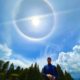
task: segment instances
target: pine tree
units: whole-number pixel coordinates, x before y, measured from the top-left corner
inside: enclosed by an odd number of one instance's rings
[[[5,72],[8,70],[9,65],[9,61],[8,61],[4,63],[3,66],[2,71]]]
[[[12,63],[9,68],[9,70],[12,74],[14,71],[14,64]]]
[[[12,63],[7,71],[7,78],[9,78],[12,73],[13,75],[14,69],[14,64]]]
[[[65,80],[73,80],[72,76],[70,75],[71,74],[66,71],[65,72]]]
[[[59,75],[58,80],[65,80],[65,77],[63,72],[60,66],[61,65],[57,65],[58,77]]]
[[[20,75],[20,80],[23,80],[24,77],[24,80],[29,80],[27,79],[28,73],[28,69],[27,68],[23,69],[22,67]]]
[[[0,72],[2,72],[2,68],[4,63],[4,61],[0,60]]]
[[[37,64],[36,62],[34,66],[32,64],[30,68],[29,66],[28,73],[28,80],[42,80],[42,78],[41,74],[39,70],[39,66]]]

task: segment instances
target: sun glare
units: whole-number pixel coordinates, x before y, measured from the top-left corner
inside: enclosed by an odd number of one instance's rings
[[[32,24],[34,27],[38,27],[40,25],[40,21],[39,17],[33,17],[32,20]]]

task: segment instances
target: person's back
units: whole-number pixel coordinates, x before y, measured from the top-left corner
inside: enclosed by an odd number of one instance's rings
[[[42,73],[45,78],[45,80],[57,80],[58,76],[58,74],[57,70],[55,66],[51,64],[51,58],[49,56],[47,60],[48,62],[48,64],[47,65],[43,67],[42,72]]]

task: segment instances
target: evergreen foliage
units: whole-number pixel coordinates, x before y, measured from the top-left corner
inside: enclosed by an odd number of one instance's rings
[[[18,65],[15,69],[13,62],[12,64],[9,64],[9,61],[5,62],[1,60],[0,61],[0,80],[44,80],[44,79],[41,72],[40,72],[39,67],[36,62],[34,66],[33,64],[28,68],[26,68],[24,69],[19,66]],[[63,72],[60,66],[61,65],[57,65],[57,69],[59,76],[58,80],[73,80],[72,76],[67,72],[68,71]]]

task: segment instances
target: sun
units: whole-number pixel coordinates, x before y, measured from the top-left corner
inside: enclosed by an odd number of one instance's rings
[[[36,17],[32,17],[31,22],[34,27],[38,27],[39,26],[41,21],[40,22],[40,18],[35,16]]]

